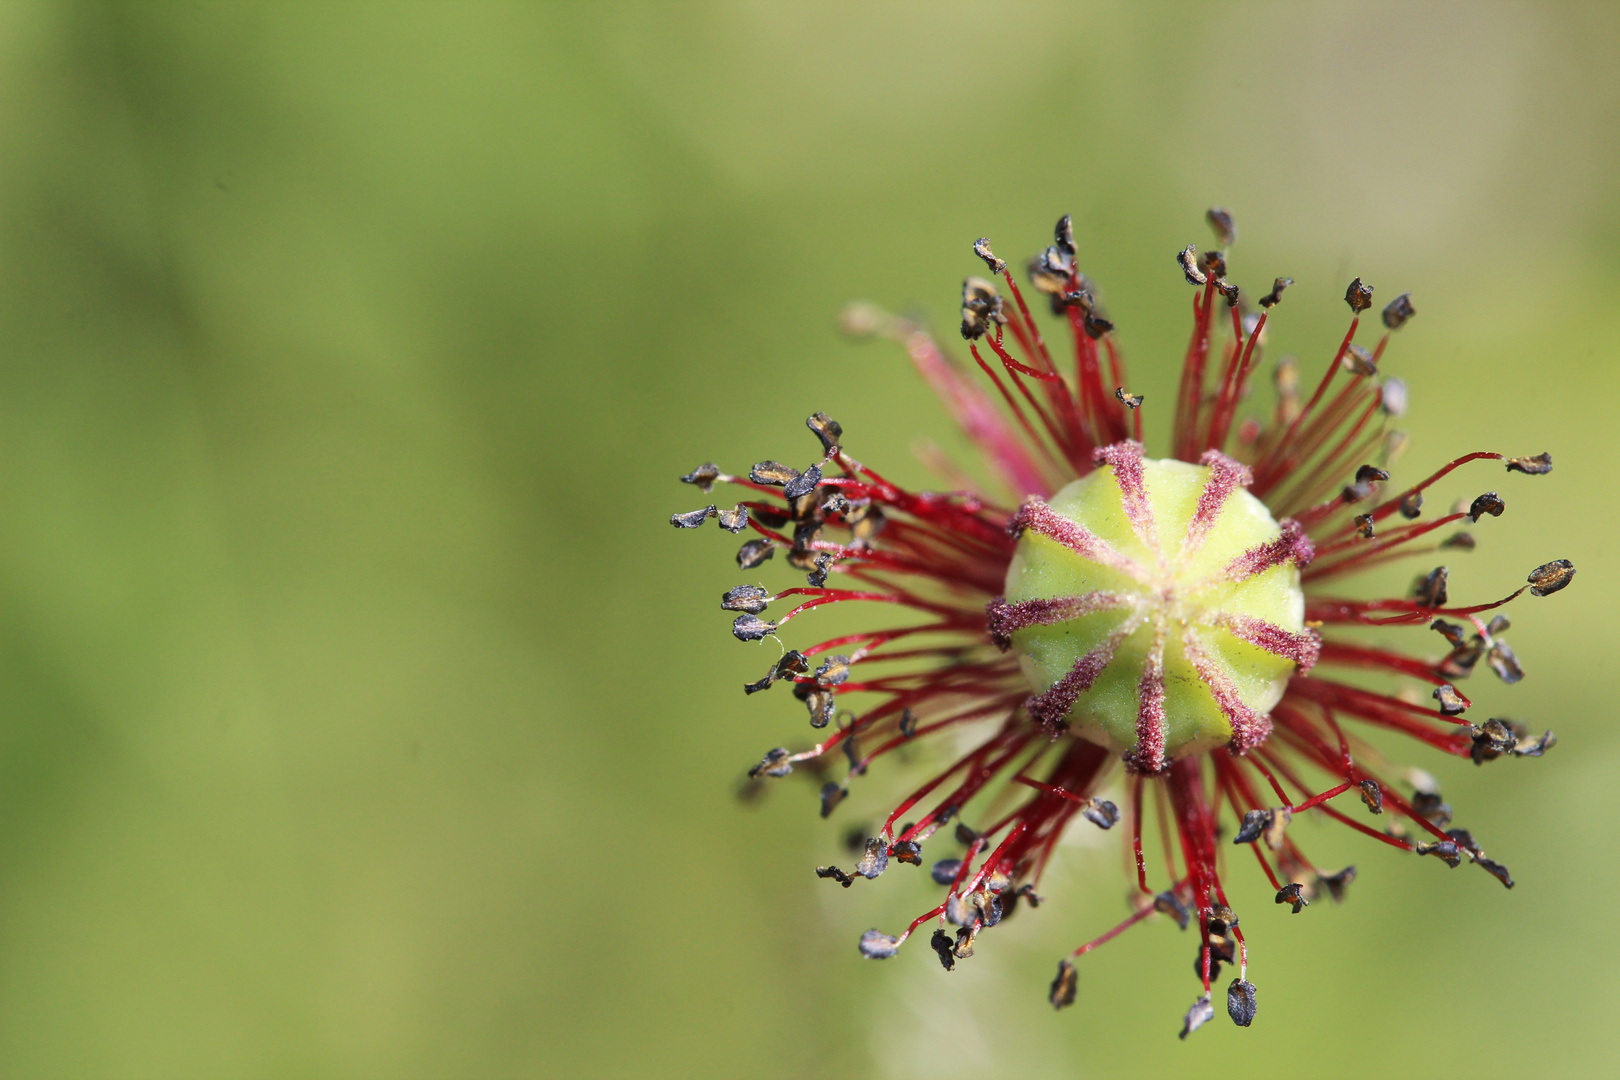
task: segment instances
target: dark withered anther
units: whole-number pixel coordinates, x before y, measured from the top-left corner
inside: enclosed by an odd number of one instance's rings
[[[1548,473],[1552,470],[1552,461],[1550,453],[1545,452],[1535,456],[1510,458],[1506,462],[1506,467],[1509,472],[1515,471],[1532,475],[1542,475]]]
[[[1145,398],[1143,395],[1134,395],[1126,391],[1124,387],[1117,387],[1115,394],[1116,398],[1128,408],[1134,410],[1140,408]]]
[[[774,671],[777,678],[786,678],[792,675],[800,675],[807,674],[809,670],[809,661],[799,650],[789,650],[774,664]]]
[[[1506,642],[1494,641],[1487,655],[1487,662],[1491,669],[1505,684],[1515,684],[1524,678],[1524,670],[1514,652]]]
[[[900,734],[905,738],[910,738],[916,734],[917,717],[914,712],[909,708],[903,708],[898,725]]]
[[[1519,736],[1507,722],[1493,718],[1471,729],[1472,746],[1471,751],[1472,760],[1478,765],[1514,751],[1518,744]]]
[[[1410,293],[1402,293],[1384,307],[1382,314],[1383,324],[1390,330],[1398,330],[1411,318],[1417,313],[1410,300]]]
[[[1205,285],[1209,278],[1199,267],[1199,256],[1195,245],[1190,245],[1178,254],[1177,261],[1183,271],[1188,283],[1197,286]]]
[[[1375,522],[1372,514],[1368,513],[1355,516],[1353,522],[1359,535],[1365,539],[1372,539],[1375,535]]]
[[[1477,497],[1471,504],[1467,513],[1470,520],[1476,523],[1487,514],[1494,517],[1500,517],[1505,509],[1505,504],[1496,492],[1487,492]]]
[[[1237,306],[1240,296],[1240,288],[1236,285],[1219,278],[1216,282],[1216,289],[1224,298],[1229,308]]]
[[[1358,784],[1362,800],[1372,814],[1380,814],[1382,810],[1383,797],[1381,788],[1377,781],[1370,779],[1365,779]]]
[[[808,469],[785,483],[784,494],[791,499],[797,499],[809,494],[820,484],[822,477],[820,466],[812,466]]]
[[[1270,815],[1268,811],[1262,810],[1250,810],[1245,813],[1240,827],[1233,840],[1234,844],[1252,843],[1260,840],[1269,823]]]
[[[1073,1004],[1076,998],[1078,979],[1078,969],[1070,960],[1064,959],[1059,962],[1057,973],[1049,989],[1049,1003],[1057,1010]]]
[[[831,568],[835,561],[835,557],[831,553],[823,552],[815,556],[814,569],[807,576],[807,584],[813,588],[820,588],[825,586]]]
[[[1213,903],[1206,925],[1211,935],[1225,935],[1230,929],[1239,925],[1239,919],[1231,908],[1223,904]]]
[[[838,884],[845,888],[849,888],[853,882],[853,878],[836,866],[825,866],[816,868],[816,874],[818,878],[835,880]],[[868,933],[876,933],[875,930]]]
[[[1074,262],[1070,255],[1061,248],[1055,245],[1049,247],[1040,255],[1029,261],[1028,268],[1031,281],[1035,288],[1051,297],[1055,309],[1060,312],[1064,305],[1062,297],[1071,291],[1070,280],[1074,273]]]
[[[947,886],[953,883],[962,863],[962,859],[949,858],[936,861],[931,867],[930,874],[933,881],[938,885]]]
[[[792,772],[793,763],[787,759],[791,756],[787,748],[778,747],[768,751],[758,764],[749,770],[748,776],[752,779],[762,776],[776,778],[784,777]]]
[[[1014,898],[1024,898],[1032,909],[1036,909],[1044,902],[1044,898],[1035,892],[1034,884],[1026,883],[1019,886],[1014,893]]]
[[[1414,586],[1414,597],[1420,606],[1431,608],[1443,607],[1447,601],[1448,568],[1440,565],[1428,573],[1419,577]]]
[[[1413,491],[1403,496],[1399,504],[1399,510],[1402,516],[1410,520],[1415,519],[1420,516],[1423,499],[1422,493]]]
[[[1153,903],[1154,909],[1159,913],[1168,915],[1176,921],[1180,929],[1185,930],[1190,923],[1190,910],[1174,892],[1166,891],[1155,895]]]
[[[1230,247],[1236,240],[1236,230],[1235,221],[1230,211],[1222,207],[1214,206],[1208,209],[1205,217],[1215,234],[1218,246],[1223,248]]]
[[[1105,830],[1111,829],[1119,820],[1120,814],[1116,805],[1110,801],[1095,798],[1091,798],[1083,808],[1082,815],[1089,821]]]
[[[1460,847],[1455,841],[1420,842],[1415,845],[1415,852],[1420,855],[1433,855],[1447,863],[1453,869],[1460,865],[1462,858],[1462,852]]]
[[[911,865],[921,865],[921,845],[915,841],[903,840],[893,844],[890,849],[893,858],[900,863]]]
[[[773,674],[767,674],[766,676],[754,682],[744,684],[745,693],[751,695],[768,689],[774,683],[775,679]]]
[[[835,711],[836,701],[835,696],[831,691],[820,689],[812,689],[803,695],[809,714],[812,728],[818,729],[826,727],[831,721]],[[805,683],[795,687],[796,693],[811,684]]]
[[[957,959],[966,959],[974,956],[974,945],[979,928],[977,924],[964,926],[957,931],[953,952]]]
[[[1440,547],[1445,549],[1466,550],[1474,550],[1477,545],[1476,539],[1471,532],[1464,530],[1456,533],[1441,541]]]
[[[1443,799],[1439,792],[1420,791],[1415,793],[1411,801],[1413,811],[1441,829],[1452,820],[1452,808]]]
[[[1242,979],[1234,979],[1229,986],[1227,997],[1228,1015],[1236,1025],[1245,1028],[1251,1025],[1257,1013],[1256,986]]]
[[[1483,850],[1473,838],[1469,830],[1459,828],[1447,830],[1447,835],[1472,857],[1476,858],[1484,854]]]
[[[744,585],[732,588],[723,594],[721,609],[733,611],[742,611],[756,616],[765,610],[770,598],[769,592],[760,586]]]
[[[1345,296],[1345,301],[1357,315],[1369,309],[1371,305],[1374,287],[1365,283],[1358,276],[1348,286]]]
[[[1372,485],[1364,483],[1353,483],[1342,488],[1340,497],[1342,504],[1351,505],[1364,499],[1372,494]]]
[[[739,568],[744,569],[751,569],[763,564],[774,556],[774,546],[770,541],[762,539],[754,539],[746,542],[740,547],[736,557]]]
[[[820,816],[824,819],[828,817],[836,807],[848,794],[848,790],[836,782],[827,782],[820,790]]]
[[[871,959],[887,959],[896,955],[900,943],[897,937],[884,934],[874,928],[864,933],[859,942],[859,950],[864,957]]]
[[[1436,618],[1429,624],[1430,628],[1438,632],[1454,647],[1461,646],[1465,640],[1466,629],[1462,625],[1448,622],[1442,619]]]
[[[1540,737],[1521,736],[1515,746],[1512,752],[1514,756],[1523,757],[1540,757],[1557,743],[1557,736],[1548,729]]]
[[[879,508],[872,506],[857,521],[851,522],[851,531],[855,547],[863,547],[870,544],[887,524],[887,519]]]
[[[754,615],[742,614],[737,617],[733,624],[732,632],[740,641],[759,641],[776,630],[777,624],[773,622],[766,622]]]
[[[1534,596],[1544,596],[1560,591],[1569,584],[1576,572],[1572,562],[1563,558],[1543,564],[1532,571],[1527,580],[1531,586],[1530,592]]]
[[[1442,676],[1452,679],[1466,678],[1470,676],[1478,662],[1484,654],[1485,646],[1483,638],[1476,634],[1466,641],[1458,644],[1452,650],[1442,661],[1437,670]]]
[[[1083,325],[1085,333],[1094,340],[1101,338],[1115,329],[1115,325],[1112,321],[1097,314],[1093,311],[1087,311]]]
[[[680,478],[681,482],[698,486],[701,491],[706,494],[712,491],[714,484],[722,474],[718,466],[713,463],[705,463]]]
[[[1515,884],[1506,866],[1492,859],[1480,855],[1474,861],[1488,872],[1494,876],[1507,888],[1512,889]]]
[[[1363,484],[1386,481],[1390,479],[1390,474],[1386,471],[1370,464],[1365,464],[1359,467],[1355,475],[1355,483]]]
[[[817,684],[823,687],[832,687],[840,685],[847,679],[850,672],[850,657],[842,655],[835,655],[830,657],[816,670],[815,677]]]
[[[961,307],[961,333],[964,339],[975,340],[984,336],[992,327],[1006,324],[1007,317],[1003,309],[1003,301],[992,282],[981,278],[971,277],[964,280]]]
[[[1356,876],[1356,867],[1351,865],[1332,875],[1319,875],[1318,883],[1327,890],[1332,900],[1336,903],[1343,901],[1348,885],[1352,883]]]
[[[1271,291],[1261,297],[1258,302],[1261,307],[1267,309],[1280,303],[1284,291],[1294,283],[1293,279],[1284,277],[1275,278]]]
[[[980,237],[973,243],[973,251],[979,258],[985,262],[991,273],[999,275],[1005,272],[1007,265],[1005,261],[996,257],[991,249],[989,237]]]
[[[879,837],[867,840],[865,851],[856,866],[856,872],[867,879],[874,879],[886,869],[889,857],[885,843]]]
[[[1199,270],[1205,274],[1207,279],[1215,279],[1217,289],[1223,284],[1220,280],[1226,272],[1227,266],[1224,254],[1217,250],[1211,250],[1199,254],[1197,263]]]
[[[863,760],[857,736],[852,732],[845,737],[842,743],[849,769],[848,776],[853,777],[864,775],[866,771],[866,766]]]
[[[1340,366],[1345,370],[1359,376],[1370,377],[1377,374],[1377,368],[1371,352],[1360,346],[1351,344],[1346,347]]]
[[[733,509],[720,512],[718,516],[720,527],[732,533],[739,533],[747,527],[749,519],[749,513],[747,507],[739,503]]]
[[[1220,935],[1212,935],[1209,940],[1209,977],[1212,982],[1219,978],[1222,963],[1231,963],[1234,958],[1234,946],[1231,939]],[[1194,975],[1201,980],[1204,973],[1204,947],[1202,942],[1195,952],[1193,968]]]
[[[954,941],[943,929],[936,929],[930,939],[930,946],[936,954],[945,970],[950,971],[955,968]]]
[[[1054,228],[1054,244],[1067,255],[1073,257],[1078,253],[1074,238],[1071,215],[1065,213],[1057,222]]]
[[[1183,1026],[1178,1037],[1183,1040],[1214,1017],[1214,1009],[1209,998],[1205,996],[1199,998],[1188,1011],[1185,1016]]]
[[[823,413],[818,411],[807,418],[806,425],[819,439],[825,452],[831,454],[838,446],[843,432],[840,424]]]
[[[768,528],[780,528],[792,520],[792,515],[783,508],[768,506],[758,506],[751,509],[752,518]]]
[[[756,483],[778,486],[784,486],[799,475],[798,471],[777,461],[764,461],[754,465],[750,472],[750,479]]]
[[[959,844],[970,845],[979,838],[979,833],[963,821],[958,821],[954,831],[954,836]]]
[[[1303,894],[1303,886],[1299,883],[1291,883],[1277,892],[1275,898],[1275,904],[1292,904],[1292,913],[1297,914],[1305,907],[1309,905],[1309,901]]]
[[[1470,703],[1450,684],[1443,684],[1434,689],[1432,695],[1438,704],[1439,710],[1443,715],[1449,716],[1458,715],[1467,709]]]
[[[699,527],[710,517],[718,516],[718,507],[712,504],[701,509],[689,512],[672,514],[670,521],[674,527],[685,529],[693,529]]]

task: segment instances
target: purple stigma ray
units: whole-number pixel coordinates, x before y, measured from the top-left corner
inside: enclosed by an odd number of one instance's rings
[[[1010,647],[1012,634],[1027,627],[1051,625],[1068,621],[1098,612],[1130,606],[1131,601],[1117,593],[1105,590],[1096,590],[1077,596],[1036,599],[1010,603],[1002,596],[992,600],[986,607],[987,627],[994,641],[1004,651]]]
[[[1067,714],[1084,691],[1088,690],[1113,659],[1120,644],[1142,624],[1140,616],[1128,619],[1099,645],[1076,660],[1070,670],[1043,693],[1033,696],[1026,701],[1025,706],[1030,715],[1049,728],[1060,729],[1066,722]]]
[[[1057,513],[1047,503],[1031,496],[1021,507],[1013,521],[1014,530],[1032,529],[1038,533],[1061,544],[1088,560],[1124,573],[1139,581],[1145,581],[1146,575],[1142,568],[1089,530]]]
[[[1156,626],[1139,687],[1139,706],[1136,732],[1138,741],[1132,751],[1134,765],[1139,771],[1152,774],[1163,771],[1166,763],[1165,755],[1166,735],[1164,660],[1166,629],[1162,622]]]
[[[1183,634],[1183,647],[1186,656],[1210,691],[1217,705],[1232,726],[1231,750],[1241,756],[1262,743],[1270,733],[1272,725],[1269,717],[1258,714],[1242,701],[1234,681],[1223,665],[1205,650],[1192,627],[1187,627]]]
[[[1215,625],[1230,632],[1233,636],[1273,654],[1293,660],[1297,664],[1300,675],[1306,673],[1318,662],[1321,645],[1320,635],[1314,631],[1294,633],[1267,621],[1244,615],[1221,613],[1216,617]]]
[[[1215,450],[1209,450],[1200,459],[1200,463],[1212,469],[1210,475],[1200,495],[1197,506],[1188,526],[1181,550],[1183,558],[1195,551],[1202,545],[1229,497],[1240,487],[1247,488],[1253,481],[1252,470]]]
[[[1095,449],[1093,456],[1094,464],[1110,466],[1122,495],[1123,509],[1135,535],[1153,552],[1158,553],[1158,542],[1152,505],[1146,488],[1143,464],[1143,449],[1140,443],[1128,440]]]
[[[1285,519],[1280,523],[1282,531],[1277,539],[1252,547],[1236,558],[1222,571],[1220,576],[1236,583],[1289,561],[1303,570],[1315,556],[1314,545],[1296,520]]]

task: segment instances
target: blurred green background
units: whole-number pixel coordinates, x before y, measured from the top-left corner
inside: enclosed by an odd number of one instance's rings
[[[1214,1075],[1419,1076],[1613,1075],[1620,738],[1611,721],[1615,429],[1620,235],[1620,20],[1613,5],[1135,4],[234,5],[56,3],[0,6],[0,1075],[19,1077],[1153,1076],[1196,1068]],[[1271,349],[1319,359],[1338,342],[1349,276],[1413,294],[1419,312],[1383,365],[1412,384],[1410,472],[1471,448],[1554,453],[1558,471],[1542,480],[1471,471],[1444,498],[1499,486],[1510,508],[1452,574],[1453,596],[1498,596],[1545,558],[1575,560],[1575,587],[1514,611],[1525,684],[1470,683],[1481,710],[1554,726],[1562,741],[1548,758],[1475,767],[1412,750],[1519,888],[1303,824],[1313,856],[1362,867],[1349,902],[1288,917],[1235,865],[1262,1010],[1248,1032],[1220,1020],[1184,1044],[1173,1037],[1193,993],[1187,939],[1151,923],[1083,961],[1079,1006],[1056,1014],[1044,1002],[1055,958],[1119,918],[1125,881],[1114,844],[1078,836],[1044,884],[1052,903],[1001,928],[949,977],[923,947],[878,966],[855,954],[860,930],[899,929],[932,893],[904,870],[847,893],[810,876],[904,781],[880,769],[829,824],[797,777],[756,807],[736,802],[736,780],[764,749],[808,737],[797,702],[740,694],[763,654],[732,641],[715,596],[739,578],[723,535],[672,533],[666,515],[697,503],[673,478],[703,460],[809,459],[808,412],[836,415],[854,453],[913,485],[931,482],[911,453],[920,437],[960,447],[896,348],[841,339],[836,312],[857,297],[924,313],[946,327],[977,235],[1008,259],[1038,250],[1065,210],[1121,334],[1154,436],[1163,437],[1189,297],[1171,261],[1217,201],[1238,215],[1234,277],[1249,288],[1294,276]]]

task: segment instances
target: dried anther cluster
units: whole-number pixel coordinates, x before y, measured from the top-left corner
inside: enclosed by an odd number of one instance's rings
[[[1270,365],[1276,404],[1262,413],[1248,404],[1272,317],[1293,279],[1277,277],[1254,309],[1227,275],[1233,216],[1211,209],[1217,249],[1184,248],[1175,261],[1195,294],[1167,455],[1149,459],[1142,448],[1142,396],[1128,392],[1122,357],[1092,282],[1080,273],[1071,219],[1060,219],[1051,245],[1027,264],[1028,279],[1066,330],[1071,356],[1055,355],[1008,264],[981,238],[972,248],[992,276],[964,282],[960,328],[971,364],[953,359],[922,327],[867,306],[847,311],[847,330],[897,341],[985,457],[1007,499],[973,490],[910,491],[848,454],[841,426],[820,412],[807,420],[820,452],[804,469],[769,460],[734,476],[709,463],[681,478],[707,495],[720,483],[739,489],[741,501],[672,515],[672,526],[752,532],[735,557],[745,572],[781,555],[806,583],[773,591],[750,580],[721,595],[737,639],[760,643],[815,608],[850,603],[898,613],[866,629],[784,651],[745,691],[752,695],[786,682],[823,738],[805,749],[772,748],[748,773],[755,786],[802,769],[817,780],[822,816],[831,815],[875,764],[905,746],[964,745],[893,806],[872,837],[860,836],[852,871],[826,865],[815,872],[846,888],[945,846],[927,873],[945,896],[897,936],[868,930],[858,948],[868,959],[890,958],[922,926],[934,924],[929,946],[947,972],[973,955],[980,934],[1041,901],[1034,888],[1073,818],[1126,835],[1137,890],[1127,918],[1062,959],[1048,995],[1057,1009],[1077,1000],[1081,956],[1156,914],[1198,934],[1193,968],[1201,991],[1182,1022],[1183,1039],[1215,1016],[1212,987],[1228,963],[1227,1015],[1246,1028],[1258,1013],[1244,932],[1227,900],[1224,833],[1254,856],[1279,905],[1298,915],[1322,894],[1342,900],[1357,870],[1320,871],[1298,844],[1293,824],[1305,816],[1333,820],[1396,850],[1479,866],[1510,888],[1512,876],[1460,827],[1427,774],[1394,772],[1364,733],[1390,731],[1475,763],[1545,754],[1555,740],[1508,719],[1465,720],[1472,703],[1457,687],[1482,661],[1506,685],[1525,677],[1498,608],[1521,595],[1548,596],[1568,586],[1576,570],[1566,559],[1537,565],[1520,588],[1497,601],[1456,603],[1447,564],[1419,572],[1408,595],[1360,600],[1334,592],[1341,578],[1397,559],[1474,548],[1473,527],[1507,509],[1498,491],[1480,493],[1444,515],[1425,512],[1425,497],[1469,462],[1500,461],[1509,473],[1548,474],[1550,455],[1464,454],[1412,485],[1390,486],[1405,437],[1387,425],[1407,410],[1406,386],[1381,372],[1386,345],[1417,313],[1405,292],[1382,308],[1383,332],[1369,348],[1355,341],[1375,288],[1357,277],[1344,292],[1352,320],[1307,397],[1298,364],[1286,357]],[[1343,631],[1427,627],[1438,633],[1399,647]],[[1157,833],[1165,850],[1152,886],[1145,838]],[[1123,807],[1098,795],[1117,764]],[[1354,817],[1339,797],[1353,792],[1363,805]]]

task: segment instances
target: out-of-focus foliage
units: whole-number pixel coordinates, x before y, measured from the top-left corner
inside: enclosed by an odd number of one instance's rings
[[[1616,1055],[1613,895],[1620,739],[1610,721],[1616,436],[1620,23],[1607,5],[829,5],[262,5],[17,3],[0,10],[0,1064],[5,1076],[1157,1076],[1196,1067],[1213,1075],[1606,1075]],[[721,533],[674,534],[666,515],[697,504],[673,479],[698,462],[808,456],[805,414],[829,410],[856,454],[917,484],[916,439],[961,448],[894,348],[841,340],[834,316],[853,297],[920,311],[946,328],[973,237],[990,234],[1004,258],[1035,251],[1067,210],[1161,433],[1190,296],[1171,261],[1215,201],[1237,213],[1236,279],[1296,278],[1271,345],[1316,365],[1337,340],[1350,275],[1413,294],[1419,313],[1384,363],[1413,387],[1411,470],[1471,448],[1555,455],[1544,480],[1471,473],[1455,493],[1502,489],[1509,510],[1451,570],[1453,595],[1498,596],[1541,560],[1566,556],[1582,569],[1571,590],[1514,611],[1524,685],[1471,685],[1482,710],[1554,726],[1563,741],[1544,761],[1431,763],[1464,824],[1515,872],[1517,889],[1322,830],[1315,848],[1362,868],[1348,903],[1286,916],[1251,879],[1238,892],[1262,1007],[1250,1031],[1218,1021],[1182,1045],[1173,1036],[1194,992],[1188,939],[1157,922],[1084,959],[1077,1008],[1054,1015],[1044,996],[1056,957],[1117,920],[1126,883],[1113,846],[1066,847],[1038,913],[1023,913],[948,976],[922,947],[880,966],[856,956],[861,929],[901,927],[929,894],[904,866],[847,893],[811,875],[902,781],[878,769],[828,824],[796,776],[757,808],[734,801],[736,778],[766,748],[809,736],[787,694],[742,698],[769,648],[731,641],[717,595],[740,579]]]

